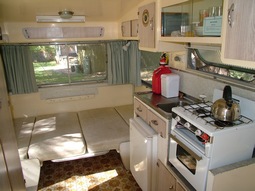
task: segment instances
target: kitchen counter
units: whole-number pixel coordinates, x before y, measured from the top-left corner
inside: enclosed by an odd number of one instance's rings
[[[135,93],[135,97],[139,99],[147,105],[153,109],[159,114],[163,117],[170,120],[172,118],[172,114],[163,110],[164,109],[159,108],[158,105],[161,104],[176,103],[181,101],[182,100],[188,101],[191,103],[193,103],[201,101],[201,100],[198,99],[188,95],[182,92],[179,93],[179,97],[167,98],[161,95],[153,93],[152,91],[149,91],[145,92],[137,92]]]

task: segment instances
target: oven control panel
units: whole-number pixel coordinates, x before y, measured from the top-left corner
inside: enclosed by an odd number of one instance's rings
[[[183,128],[187,129],[198,138],[199,138],[201,142],[205,143],[210,142],[210,136],[202,131],[203,130],[199,129],[189,122],[185,120],[185,119],[173,112],[172,113],[172,123],[173,125],[175,120],[175,125],[172,126],[172,131],[175,128]]]

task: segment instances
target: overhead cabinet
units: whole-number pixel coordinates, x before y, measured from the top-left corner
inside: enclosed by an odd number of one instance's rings
[[[224,23],[223,28],[222,59],[223,62],[228,64],[242,67],[255,69],[255,52],[254,54],[255,46],[255,0],[224,0],[225,14],[226,12],[223,22]]]
[[[122,37],[137,37],[138,35],[138,19],[134,19],[134,20],[125,21],[121,23],[121,27]]]
[[[173,42],[193,43],[212,44],[221,44],[222,13],[222,0],[217,0],[213,1],[207,0],[175,0],[171,1],[161,0],[161,34],[160,41]]]
[[[139,7],[138,11],[139,29],[138,34],[140,42],[139,46],[142,47],[150,48],[154,48],[155,46],[155,2],[148,4],[141,7]]]

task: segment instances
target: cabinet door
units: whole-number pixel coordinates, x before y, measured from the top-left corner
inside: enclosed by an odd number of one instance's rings
[[[165,121],[163,120],[151,111],[149,109],[148,113],[147,122],[157,133],[159,133],[161,137],[166,138],[166,126],[167,126]]]
[[[134,111],[136,115],[140,117],[146,122],[147,122],[147,107],[142,103],[138,100],[136,99],[134,99]]]
[[[176,181],[176,180],[174,176],[169,172],[160,160],[158,160],[157,165],[157,191],[175,191],[176,189],[176,185],[175,187]]]
[[[131,37],[131,21],[124,21],[126,22],[122,22],[121,26],[122,34],[123,37]]]
[[[134,19],[136,20],[131,20],[131,36],[133,37],[137,37],[138,35],[138,19]]]
[[[138,35],[139,33],[140,46],[143,47],[150,48],[154,48],[155,46],[155,2],[148,4],[139,8],[138,10],[139,14],[139,28]]]
[[[254,40],[255,42],[255,0],[224,0],[224,12],[222,36],[223,36],[222,51],[222,62],[233,65],[255,69],[255,56],[254,52],[255,46]]]
[[[184,189],[184,187],[178,182],[176,182],[176,191],[186,191],[186,189]]]

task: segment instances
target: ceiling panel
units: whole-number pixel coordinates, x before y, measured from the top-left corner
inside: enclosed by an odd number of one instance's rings
[[[119,19],[121,15],[125,13],[130,9],[140,3],[143,0],[0,0],[0,19],[9,22],[34,22],[36,15],[58,15],[58,12],[65,9],[72,10],[74,13],[74,15],[86,15],[86,21],[115,21]]]

